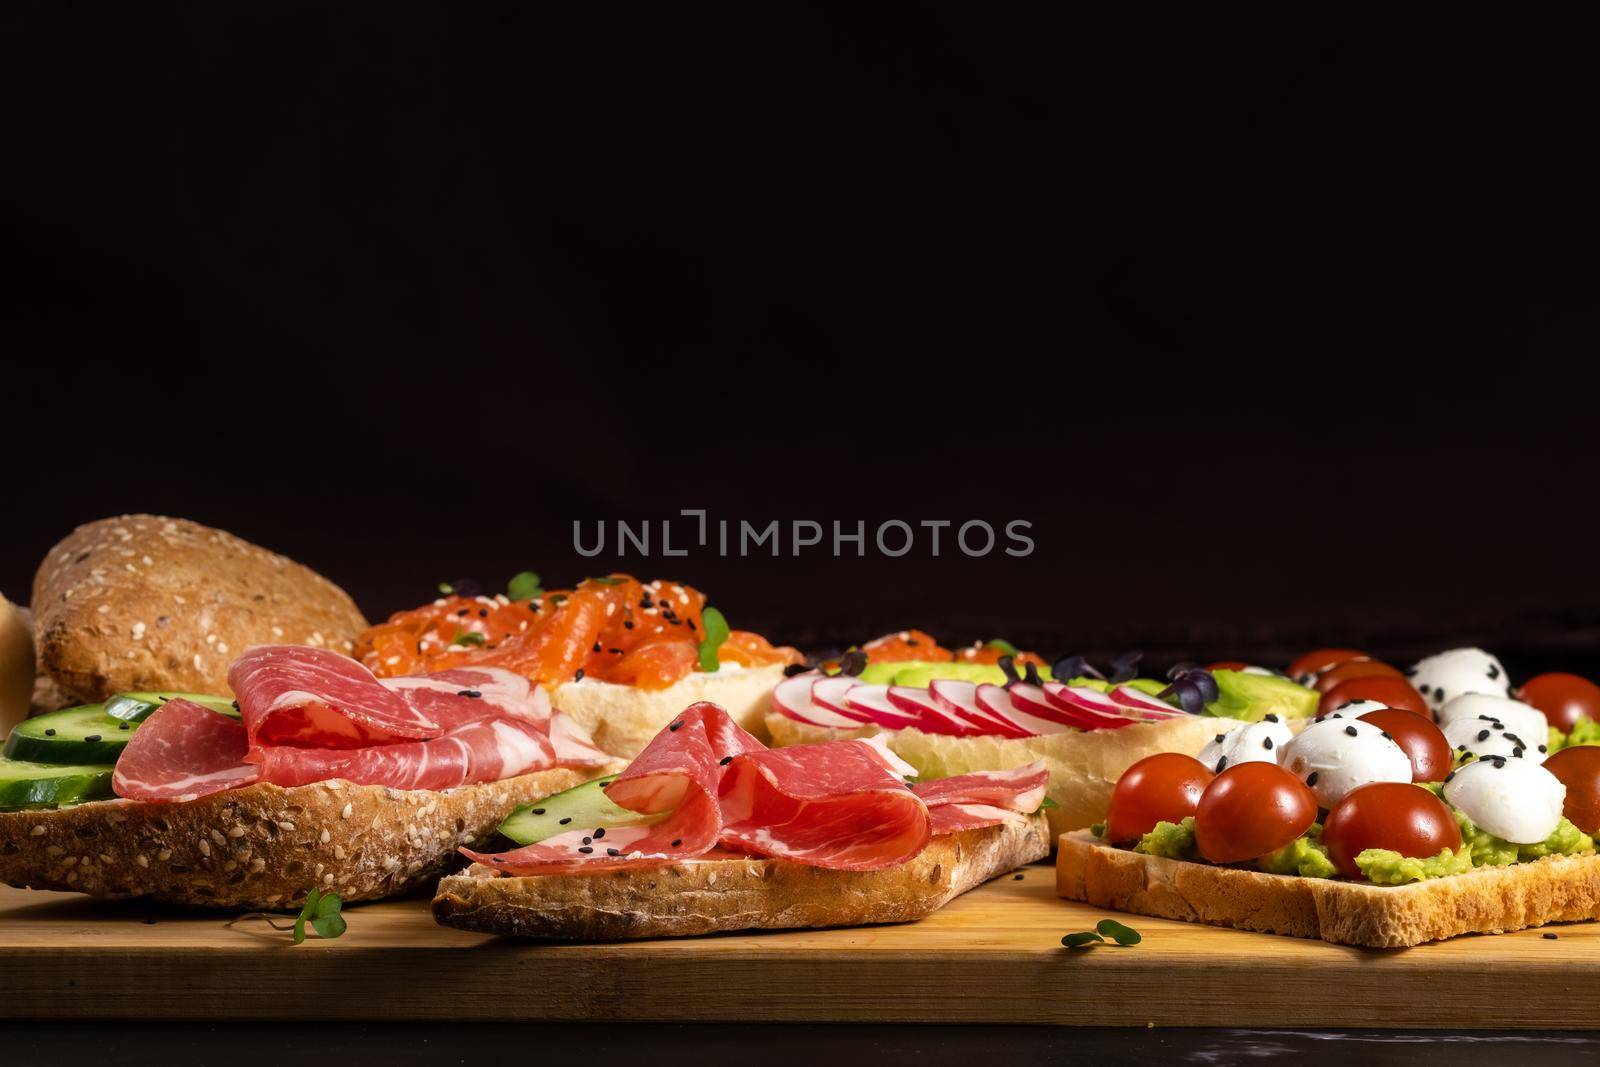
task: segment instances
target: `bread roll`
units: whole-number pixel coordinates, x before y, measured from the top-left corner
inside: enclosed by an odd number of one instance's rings
[[[33,606],[41,667],[75,700],[93,702],[129,690],[173,690],[227,695],[227,665],[248,646],[267,643],[303,644],[348,653],[366,624],[355,604],[338,586],[298,563],[227,533],[185,520],[132,514],[82,525],[49,552],[34,581]]]

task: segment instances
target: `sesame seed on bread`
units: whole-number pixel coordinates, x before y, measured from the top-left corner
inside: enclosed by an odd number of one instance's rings
[[[348,901],[376,899],[415,890],[458,862],[457,848],[489,846],[501,821],[519,804],[529,803],[619,768],[576,769],[559,768],[444,791],[404,790],[332,781],[294,787],[258,784],[181,802],[96,801],[59,809],[0,812],[0,882],[17,887],[79,892],[99,897],[148,897],[189,906],[262,909],[298,906],[312,888],[332,889]]]
[[[542,876],[496,877],[494,869],[480,864],[441,880],[432,906],[439,923],[467,930],[532,939],[605,941],[698,935],[739,930],[832,927],[913,921],[927,916],[961,894],[1049,853],[1049,836],[1045,818],[1037,817],[936,837],[917,857],[896,867],[875,871],[828,870],[779,859],[749,857],[706,859]]]
[[[1297,877],[1149,856],[1110,846],[1082,831],[1061,835],[1057,845],[1057,892],[1061,897],[1119,911],[1374,948],[1406,947],[1469,933],[1498,933],[1551,923],[1600,919],[1600,855],[1554,856],[1503,867],[1480,867],[1465,873],[1392,887],[1340,880]]]
[[[302,644],[349,653],[367,623],[348,595],[335,584],[302,565],[228,533],[186,520],[149,515],[127,515],[82,525],[48,552],[35,577],[32,599],[40,668],[74,699],[91,703],[125,691],[166,690],[229,695],[227,667],[246,647],[258,644]]]

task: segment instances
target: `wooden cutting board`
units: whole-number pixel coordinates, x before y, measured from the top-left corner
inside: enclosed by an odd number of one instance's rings
[[[1145,938],[1136,948],[1061,949],[1061,934],[1089,928],[1107,913],[1054,897],[1052,868],[1040,864],[971,892],[928,920],[908,925],[601,945],[516,943],[438,927],[421,898],[351,907],[344,938],[295,946],[258,923],[227,927],[224,917],[181,912],[137,901],[107,904],[72,895],[0,889],[0,1018],[250,1018],[980,1022],[1147,1026],[1385,1026],[1473,1028],[1600,1028],[1600,924],[1571,925],[1490,937],[1469,937],[1409,950],[1376,951],[1122,915]]]

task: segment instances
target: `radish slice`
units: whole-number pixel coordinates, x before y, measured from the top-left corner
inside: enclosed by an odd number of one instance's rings
[[[858,686],[854,677],[843,675],[817,677],[812,683],[810,689],[810,698],[813,703],[859,724],[871,722],[869,718],[862,713],[851,708],[847,698],[850,691]]]
[[[929,686],[930,697],[945,710],[966,721],[983,733],[1016,737],[1029,736],[1026,732],[1002,717],[989,715],[976,701],[976,685],[970,681],[952,680],[932,680]]]
[[[1042,687],[1046,702],[1066,713],[1095,724],[1095,728],[1115,729],[1131,724],[1135,720],[1127,709],[1121,708],[1099,691],[1086,687],[1076,687],[1050,681]]]
[[[1141,713],[1141,717],[1152,718],[1165,718],[1181,716],[1186,713],[1151,695],[1124,685],[1115,686],[1107,695],[1112,701],[1122,707],[1134,710]]]
[[[1104,717],[1097,715],[1089,715],[1071,708],[1063,708],[1048,698],[1041,687],[1026,683],[1014,683],[1006,688],[1014,706],[1032,716],[1083,730],[1105,729]]]
[[[990,683],[976,686],[974,697],[977,705],[993,718],[1003,719],[1020,731],[1022,736],[1034,736],[1073,732],[1076,728],[1064,723],[1031,715],[1019,707],[1005,688]]]
[[[928,733],[962,736],[976,735],[982,731],[968,723],[964,718],[946,711],[943,706],[934,701],[928,690],[909,686],[890,686],[886,697],[895,707],[918,717],[916,728]]]
[[[872,724],[888,729],[899,729],[917,726],[920,720],[918,716],[898,708],[888,700],[888,685],[869,685],[857,684],[846,693],[844,699],[850,714],[864,715]]]
[[[793,720],[810,725],[838,729],[857,729],[862,723],[816,705],[811,699],[811,688],[814,681],[820,676],[811,671],[783,681],[774,688],[772,700],[774,710]]]

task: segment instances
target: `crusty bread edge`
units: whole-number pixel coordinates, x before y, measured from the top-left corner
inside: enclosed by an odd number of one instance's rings
[[[1373,948],[1407,947],[1470,933],[1498,933],[1556,922],[1600,919],[1600,855],[1554,856],[1509,866],[1479,868],[1463,874],[1392,887],[1326,879],[1293,877],[1143,855],[1109,846],[1082,831],[1060,835],[1057,845],[1057,893],[1062,897],[1113,910]]]
[[[0,812],[0,882],[18,887],[77,892],[108,898],[144,896],[188,906],[259,909],[298,905],[313,887],[336,891],[347,901],[378,899],[414,890],[458,862],[457,848],[488,845],[500,821],[516,807],[621,768],[620,762],[606,768],[559,768],[444,791],[400,790],[336,780],[288,788],[261,783],[183,802],[155,803],[107,799],[58,809]]]
[[[602,941],[689,936],[740,930],[831,927],[904,922],[924,918],[957,896],[1019,866],[1045,857],[1050,849],[1046,819],[1036,816],[995,826],[937,837],[913,860],[888,870],[858,872],[821,869],[779,859],[731,858],[532,877],[498,877],[481,865],[441,880],[432,906],[438,922],[466,930],[532,939]]]

